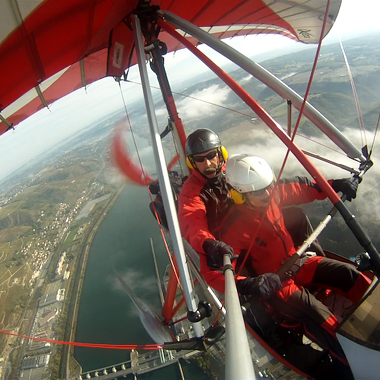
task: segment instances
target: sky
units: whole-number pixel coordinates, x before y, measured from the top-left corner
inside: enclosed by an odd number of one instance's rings
[[[0,181],[19,167],[56,144],[81,130],[91,127],[116,110],[123,108],[123,103],[118,84],[111,78],[105,78],[84,89],[80,89],[57,101],[47,109],[43,109],[18,125],[14,131],[9,131],[0,137]],[[339,34],[342,38],[349,33],[350,37],[379,25],[377,11],[377,0],[343,0],[338,19],[323,44],[334,42]],[[248,55],[256,55],[285,47],[289,49],[298,48],[310,48],[310,46],[298,44],[279,36],[252,36],[237,38],[225,41],[238,50]],[[165,56],[165,66],[172,85],[183,79],[184,73],[189,79],[192,75],[209,70],[186,50]],[[142,97],[141,86],[130,83],[122,83],[123,96],[128,104]],[[206,47],[199,48],[219,64],[225,64],[226,60]],[[137,71],[134,67],[130,72],[129,79],[134,81],[141,82]],[[178,108],[180,112],[187,113],[191,112],[182,101]],[[157,85],[156,79],[150,74],[150,85]],[[221,102],[225,94],[221,94]]]

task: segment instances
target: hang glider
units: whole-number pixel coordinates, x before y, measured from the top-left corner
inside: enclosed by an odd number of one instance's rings
[[[302,42],[316,43],[329,31],[340,7],[340,1],[316,1],[223,0],[188,2],[182,0],[160,1],[95,0],[89,1],[73,0],[62,3],[51,0],[24,4],[16,1],[1,4],[0,51],[0,109],[1,113],[0,134],[4,132],[38,110],[76,89],[83,87],[105,76],[121,77],[129,66],[138,63],[142,82],[154,157],[158,170],[158,178],[179,274],[187,310],[187,317],[193,324],[195,340],[200,340],[205,335],[200,322],[204,317],[210,317],[210,308],[201,303],[196,305],[191,278],[175,211],[175,207],[160,136],[158,131],[146,67],[146,53],[150,46],[151,62],[157,75],[168,111],[171,128],[180,156],[184,159],[183,149],[185,133],[179,121],[169,86],[165,87],[163,61],[157,43],[164,42],[168,51],[175,51],[185,46],[195,54],[221,78],[265,123],[289,149],[309,172],[342,216],[361,244],[369,254],[363,261],[377,276],[380,272],[380,255],[345,206],[342,200],[284,131],[249,94],[197,50],[195,46],[201,42],[213,47],[213,41],[204,41],[205,34],[215,36],[220,39],[243,35],[266,33],[277,33]],[[226,287],[226,325],[227,345],[226,378],[246,378],[246,368],[253,366],[247,343],[244,348],[245,357],[232,347],[242,346],[240,342],[246,335],[230,262],[225,258],[226,277],[230,277]],[[365,348],[377,326],[370,330],[368,339],[360,339],[362,324],[358,321],[358,327],[353,334],[350,323],[355,321],[351,313],[349,323],[341,326],[341,337],[350,340],[346,350],[355,360],[359,356],[354,353]],[[344,140],[343,136],[339,136],[341,144],[348,155],[361,161],[358,176],[364,174],[373,163],[359,151],[354,149]],[[177,283],[171,282],[163,310],[164,320],[171,320]],[[374,357],[371,373],[377,372],[378,341],[369,351]],[[377,305],[377,281],[366,298]],[[129,164],[119,148],[118,157],[122,162]],[[232,49],[224,55],[228,58],[237,58]],[[333,140],[337,136],[331,127],[329,137]],[[297,99],[292,95],[288,98],[297,106]],[[277,92],[281,94],[286,92],[283,87],[278,87]],[[373,307],[363,302],[365,311]],[[279,359],[284,359],[285,353],[278,352]],[[356,319],[362,321],[362,309]],[[248,368],[252,374],[248,378],[254,378],[253,368]],[[241,68],[246,62],[238,58]],[[186,32],[177,32],[173,25]],[[136,180],[142,180],[135,171]],[[324,225],[332,218],[330,213]],[[305,116],[310,117],[306,108]],[[234,375],[241,372],[242,377]]]
[[[252,1],[240,0],[224,0],[220,1],[206,0],[191,2],[180,0],[145,1],[139,0],[69,0],[62,2],[51,0],[21,1],[0,1],[0,135],[27,118],[34,113],[73,91],[86,86],[106,76],[120,77],[126,69],[137,62],[133,50],[134,44],[132,31],[127,17],[132,13],[145,12],[148,4],[164,12],[172,12],[197,26],[221,39],[256,34],[280,34],[304,43],[314,43],[318,42],[328,1],[305,0],[281,1],[259,0]],[[341,0],[331,0],[329,7],[329,12],[325,34],[330,30],[341,6]],[[166,43],[169,52],[182,49],[183,45],[163,31],[159,38]],[[195,45],[199,43],[197,39],[184,33],[185,37]]]

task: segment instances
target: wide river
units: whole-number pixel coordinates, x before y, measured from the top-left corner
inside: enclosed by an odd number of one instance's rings
[[[146,188],[132,185],[126,185],[120,196],[102,223],[95,236],[90,250],[83,287],[77,324],[76,341],[83,342],[122,344],[150,344],[154,343],[142,325],[135,307],[120,284],[115,274],[114,269],[118,271],[139,297],[147,304],[160,312],[161,307],[156,276],[149,238],[153,239],[159,270],[161,278],[169,261],[164,246],[158,225],[149,209],[149,197]],[[130,351],[79,347],[75,349],[75,357],[85,371],[96,369],[129,360]],[[137,377],[141,379],[182,379],[177,364]],[[181,361],[186,379],[210,379],[197,366]]]

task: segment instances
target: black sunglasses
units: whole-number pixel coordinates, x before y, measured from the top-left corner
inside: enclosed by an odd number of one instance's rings
[[[206,159],[210,160],[214,158],[217,154],[218,153],[216,149],[215,151],[213,151],[204,156],[193,156],[194,161],[200,163],[204,161]]]

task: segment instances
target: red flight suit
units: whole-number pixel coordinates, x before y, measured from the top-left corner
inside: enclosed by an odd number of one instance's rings
[[[253,209],[245,204],[233,206],[215,233],[218,239],[231,246],[238,255],[244,250],[248,250],[254,241],[248,257],[248,267],[252,267],[255,271],[252,276],[268,273],[275,273],[288,258],[296,252],[292,238],[285,225],[281,207],[311,202],[317,199],[325,199],[325,195],[316,184],[310,181],[305,177],[296,177],[291,179],[285,179],[280,181],[265,215],[258,209]],[[332,289],[349,299],[354,303],[358,302],[371,282],[363,274],[356,270],[354,266],[320,256],[316,256],[308,259],[293,278],[283,282],[283,288],[270,301],[275,308],[303,323],[308,334],[328,350],[344,361],[344,354],[335,339],[335,330],[339,322],[331,311],[311,294],[303,286],[312,284]],[[211,271],[207,266],[206,255],[200,253],[201,272],[208,284],[220,292],[224,294],[224,275],[217,271]]]
[[[182,235],[197,252],[205,254],[203,248],[203,244],[206,239],[216,239],[210,231],[216,228],[227,213],[233,202],[229,195],[229,191],[224,176],[225,165],[223,165],[221,171],[215,178],[207,179],[197,170],[193,170],[191,174],[184,184],[179,195],[178,202],[178,217]]]

